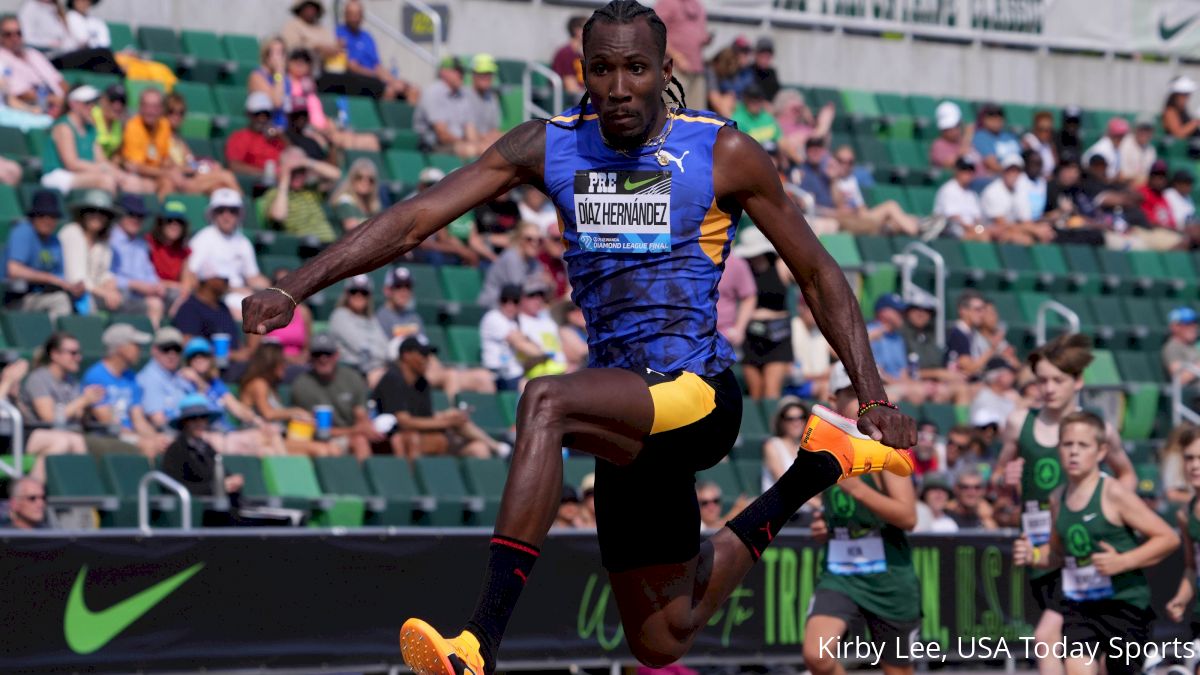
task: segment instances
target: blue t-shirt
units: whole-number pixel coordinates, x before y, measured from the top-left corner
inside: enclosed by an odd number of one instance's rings
[[[136,380],[142,392],[143,398],[143,410],[148,415],[163,413],[169,421],[178,415],[179,403],[192,388],[191,384],[177,372],[172,373],[152,359],[137,375]]]
[[[1011,155],[1020,155],[1021,149],[1019,141],[1015,135],[1007,131],[1001,131],[998,135],[985,129],[978,129],[975,133],[973,140],[973,145],[977,152],[983,157],[991,156],[1002,159]]]
[[[7,245],[7,258],[36,270],[52,274],[59,277],[63,277],[63,257],[61,244],[56,236],[52,235],[44,239],[38,235],[32,224],[26,220],[22,220],[13,227],[9,234]],[[30,285],[31,292],[43,292],[47,287],[41,284]]]
[[[81,381],[82,386],[98,385],[104,388],[106,394],[97,407],[111,407],[115,418],[123,428],[132,429],[130,410],[142,404],[143,396],[134,371],[130,368],[119,375],[112,374],[101,360],[86,371]]]
[[[801,166],[803,172],[799,188],[812,195],[817,206],[825,208],[835,208],[830,181],[822,166],[806,163]]]
[[[902,335],[898,332],[886,332],[870,343],[873,355],[878,365],[883,372],[892,377],[898,377],[902,376],[907,365],[907,348]],[[872,320],[867,327],[868,333],[881,327],[880,323]]]
[[[211,307],[198,299],[193,295],[181,305],[173,321],[173,325],[187,336],[200,336],[211,340],[213,335],[223,333],[231,335],[231,349],[240,348],[240,331],[228,308],[221,302],[215,307]]]
[[[363,29],[353,33],[346,25],[339,25],[336,30],[337,37],[345,42],[347,55],[349,60],[365,68],[375,69],[380,62],[376,44],[372,36]]]

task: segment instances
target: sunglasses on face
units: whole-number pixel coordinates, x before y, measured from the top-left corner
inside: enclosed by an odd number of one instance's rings
[[[182,353],[182,346],[177,344],[165,344],[158,347],[159,351],[166,353]]]
[[[24,495],[20,497],[21,500],[29,502],[34,502],[45,501],[46,498],[44,494],[35,494],[33,495]]]
[[[720,505],[720,498],[714,498],[712,499],[708,499],[698,500],[699,506],[704,507],[712,505]]]
[[[349,295],[356,295],[369,296],[371,292],[363,289],[350,289],[348,292]]]
[[[328,358],[334,356],[334,353],[330,352],[315,352],[311,354],[313,358],[316,359]]]
[[[22,30],[17,30],[15,31],[5,31],[0,34],[1,35],[6,38],[13,37],[22,37]]]
[[[59,352],[68,356],[73,357],[77,357],[81,356],[81,351],[78,349],[70,350],[64,349],[60,349]]]
[[[527,236],[522,238],[522,240],[527,243],[541,243],[542,239],[539,237],[533,237]]]
[[[363,181],[364,180],[372,184],[376,183],[376,177],[371,175],[359,175],[355,177],[355,180]]]
[[[983,488],[982,484],[959,484],[959,489],[966,491],[970,490],[971,491],[982,490]]]
[[[240,214],[241,209],[234,207],[218,207],[213,210],[215,215],[230,214]]]
[[[500,300],[500,304],[517,304],[519,300],[508,298]]]

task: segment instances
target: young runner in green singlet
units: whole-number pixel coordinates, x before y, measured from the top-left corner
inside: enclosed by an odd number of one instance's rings
[[[1177,522],[1181,535],[1185,557],[1185,567],[1178,591],[1166,606],[1168,616],[1176,623],[1185,620],[1187,607],[1196,598],[1197,576],[1197,563],[1200,544],[1200,518],[1197,514],[1197,510],[1200,506],[1200,498],[1194,496],[1185,507],[1177,512]],[[1185,479],[1196,493],[1200,495],[1200,427],[1188,426],[1178,431],[1177,441],[1183,449],[1183,466]],[[1200,603],[1193,609],[1190,619],[1193,637],[1200,637]]]

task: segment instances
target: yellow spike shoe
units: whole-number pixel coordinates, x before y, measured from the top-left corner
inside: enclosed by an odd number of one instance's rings
[[[485,675],[484,662],[477,637],[468,631],[464,631],[456,637],[448,640],[425,621],[411,617],[402,626],[399,638],[403,661],[418,675]]]
[[[874,440],[859,431],[855,422],[821,405],[816,405],[812,409],[800,447],[811,452],[827,451],[838,459],[843,471],[843,478],[884,471],[906,477],[913,473],[914,461],[909,450],[895,449]]]

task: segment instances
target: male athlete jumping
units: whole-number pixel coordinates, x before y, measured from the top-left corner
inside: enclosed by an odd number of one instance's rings
[[[632,0],[614,0],[593,14],[583,32],[586,93],[579,106],[551,120],[526,121],[505,135],[476,162],[452,173],[435,186],[367,221],[279,284],[247,298],[243,308],[246,330],[262,334],[289,323],[295,303],[344,278],[388,264],[470,209],[520,185],[529,184],[551,196],[563,219],[568,268],[575,300],[587,318],[590,365],[583,372],[532,379],[520,401],[516,444],[478,603],[463,632],[449,640],[420,619],[409,619],[400,630],[405,661],[420,675],[492,675],[501,638],[558,508],[562,477],[561,447],[568,446],[597,456],[595,499],[602,557],[634,655],[645,664],[663,665],[678,659],[791,516],[806,500],[844,477],[886,469],[906,476],[912,471],[906,451],[916,441],[915,424],[887,402],[856,301],[841,272],[783,191],[772,160],[755,141],[718,116],[684,108],[666,51],[666,28],[654,12]],[[845,363],[861,405],[857,426],[863,440],[815,429],[804,447],[829,452],[802,452],[781,479],[715,535],[701,543],[693,475],[723,459],[733,445],[740,425],[741,394],[733,373],[734,352],[715,329],[716,288],[743,208],[766,234],[794,275],[821,328]]]

